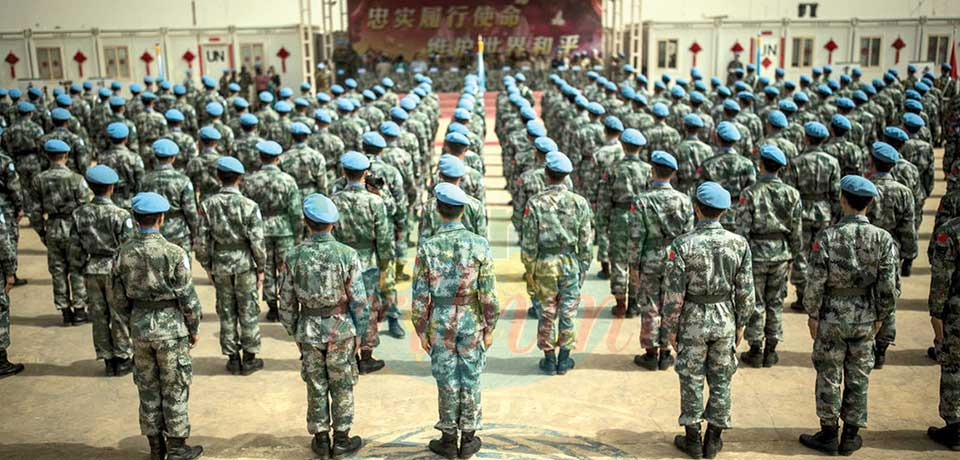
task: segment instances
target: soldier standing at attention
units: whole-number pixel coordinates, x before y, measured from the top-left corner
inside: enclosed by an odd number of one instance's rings
[[[162,137],[171,140],[177,144],[180,153],[176,156],[176,160],[173,164],[176,169],[182,171],[188,162],[197,155],[197,146],[194,137],[183,130],[182,126],[185,120],[184,114],[176,109],[169,109],[165,114],[168,130]]]
[[[545,354],[538,367],[547,375],[564,374],[576,364],[569,354],[575,345],[574,317],[579,304],[581,287],[592,257],[593,217],[589,204],[583,197],[569,190],[564,183],[573,168],[567,156],[560,152],[551,152],[546,156],[545,168],[547,183],[546,189],[528,201],[524,214],[521,258],[525,268],[525,279],[529,290],[535,291],[541,306],[538,328],[538,346]],[[559,323],[554,332],[558,315]],[[559,347],[559,357],[555,351]]]
[[[818,234],[812,246],[809,264],[804,306],[809,316],[808,324],[811,337],[814,341],[812,359],[817,372],[815,395],[817,414],[822,428],[814,435],[801,435],[800,442],[807,447],[832,455],[850,455],[863,445],[858,431],[867,424],[867,395],[870,372],[874,363],[874,338],[882,323],[894,311],[899,290],[897,249],[893,239],[886,231],[870,224],[865,214],[867,209],[878,194],[877,188],[868,180],[860,176],[845,176],[840,182],[841,193],[840,204],[844,217]],[[838,425],[841,417],[844,423],[842,434],[838,445]]]
[[[928,428],[928,436],[938,443],[954,451],[960,450],[960,383],[960,326],[957,308],[960,285],[957,281],[957,268],[960,261],[960,219],[954,218],[941,224],[932,239],[930,252],[931,274],[931,283],[929,299],[929,310],[936,343],[941,345],[937,356],[941,367],[939,415],[947,425],[941,428],[932,427]]]
[[[700,166],[707,159],[713,156],[713,149],[699,138],[699,132],[705,125],[702,118],[695,113],[691,113],[682,118],[686,137],[676,145],[676,150],[678,169],[673,180],[677,190],[686,194],[693,194],[699,180]]]
[[[161,233],[167,241],[177,245],[184,249],[188,254],[192,254],[192,246],[197,235],[199,219],[197,208],[196,195],[190,179],[182,172],[173,167],[180,152],[179,146],[173,141],[169,139],[158,139],[151,147],[155,155],[154,170],[145,176],[140,186],[140,192],[146,191],[158,193],[169,201],[170,208],[165,214],[164,224],[161,228]]]
[[[142,159],[138,153],[130,150],[127,145],[130,130],[124,123],[114,122],[107,126],[106,131],[110,141],[110,147],[106,150],[99,153],[97,157],[97,163],[111,167],[119,176],[119,180],[115,187],[113,198],[114,202],[123,209],[131,210],[130,201],[136,192],[144,175],[144,165]]]
[[[719,183],[736,201],[733,206],[723,212],[721,222],[725,229],[734,232],[736,213],[742,191],[756,182],[756,171],[752,161],[748,159],[750,152],[738,153],[738,144],[742,139],[742,135],[735,124],[728,121],[722,121],[717,125],[716,136],[719,146],[716,155],[705,160],[701,168],[700,180]]]
[[[97,358],[104,360],[106,376],[122,376],[130,373],[133,367],[129,325],[129,318],[117,302],[118,298],[112,276],[112,272],[117,251],[133,234],[133,223],[129,212],[113,204],[110,197],[119,178],[115,171],[104,165],[97,165],[87,170],[86,180],[94,194],[93,201],[78,208],[73,214],[73,224],[71,228],[71,264],[74,271],[83,274],[90,310],[94,346]]]
[[[8,227],[17,223],[13,220],[9,220],[5,213],[0,213],[0,270],[2,270],[4,283],[3,288],[0,292],[0,379],[18,374],[26,368],[23,364],[11,363],[8,358],[7,351],[10,345],[10,330],[9,313],[10,305],[9,292],[16,280],[15,275],[17,268],[17,249],[15,233]]]
[[[35,193],[35,200],[29,203],[28,216],[37,233],[47,250],[48,268],[52,280],[54,303],[57,309],[62,312],[64,326],[76,325],[88,322],[88,317],[85,308],[86,294],[82,275],[73,271],[69,263],[70,248],[73,243],[70,238],[70,230],[73,223],[73,211],[90,201],[90,192],[83,177],[66,167],[66,163],[70,150],[70,146],[60,140],[48,140],[43,147],[50,165],[48,169],[34,177],[33,189]]]
[[[623,155],[623,148],[619,138],[625,128],[620,120],[614,116],[608,116],[603,119],[605,141],[598,147],[591,157],[593,161],[589,163],[589,169],[592,173],[592,177],[588,175],[586,170],[580,174],[585,183],[584,188],[588,202],[592,204],[592,213],[599,208],[598,202],[600,193],[600,184],[602,176],[607,173],[609,167]],[[608,230],[605,222],[600,219],[600,215],[596,214],[597,221],[595,227],[596,231],[597,255],[598,260],[601,264],[601,270],[597,275],[599,279],[610,279],[610,271]],[[587,187],[592,185],[592,189]]]
[[[169,204],[163,197],[146,191],[134,197],[131,207],[140,231],[120,248],[113,270],[113,276],[121,311],[129,320],[134,353],[134,381],[138,388],[140,404],[140,429],[150,442],[151,460],[190,460],[199,457],[204,450],[201,446],[189,446],[184,443],[191,433],[188,415],[189,389],[192,378],[192,363],[190,351],[198,342],[200,303],[193,286],[189,255],[181,248],[165,241],[159,231]]]
[[[460,220],[462,225],[468,230],[479,236],[487,238],[487,221],[484,206],[476,199],[469,196],[468,203],[464,205],[464,212]],[[441,226],[442,220],[437,208],[438,200],[428,200],[424,205],[423,212],[419,224],[418,239],[418,246],[423,244],[430,237],[437,233]],[[460,180],[466,172],[465,165],[463,161],[451,155],[442,155],[439,160],[438,167],[438,176],[440,183],[448,183],[459,186]]]
[[[695,208],[697,223],[693,231],[674,240],[668,252],[663,284],[663,327],[672,346],[678,350],[676,368],[680,381],[681,409],[679,424],[685,427],[685,435],[676,436],[675,445],[692,458],[715,458],[722,448],[721,431],[731,427],[730,383],[737,369],[736,348],[742,339],[745,327],[755,308],[755,297],[750,248],[746,239],[724,229],[720,223],[721,216],[731,205],[730,194],[716,182],[705,182],[697,188]],[[709,398],[704,408],[703,387],[705,378],[709,386]],[[708,423],[706,435],[701,440],[701,423],[705,418]]]
[[[309,145],[307,141],[312,132],[303,123],[294,123],[289,127],[293,143],[283,156],[278,164],[280,169],[294,178],[300,190],[301,196],[308,196],[315,193],[323,193],[327,188],[326,161],[323,155]]]
[[[268,306],[267,321],[274,322],[278,320],[278,304],[281,270],[285,255],[294,245],[303,232],[302,225],[301,197],[295,179],[279,169],[278,164],[283,151],[281,146],[273,141],[262,141],[256,145],[260,153],[259,161],[262,166],[243,181],[242,190],[247,197],[257,203],[263,217],[264,243],[266,254],[262,297]]]
[[[217,146],[221,136],[217,130],[209,125],[200,129],[200,152],[198,156],[192,159],[187,163],[185,172],[192,182],[194,188],[199,194],[199,198],[201,202],[215,193],[220,187],[220,183],[215,174],[216,170],[216,164],[220,156],[217,152]]]
[[[661,294],[663,270],[668,248],[674,239],[692,230],[694,223],[693,205],[688,195],[672,188],[670,182],[678,168],[677,160],[671,155],[662,151],[655,151],[651,153],[652,179],[649,189],[637,197],[635,208],[629,216],[631,266],[638,266],[639,279],[637,283],[641,320],[640,342],[646,354],[634,356],[634,363],[649,370],[666,370],[674,362],[663,331],[661,309]]]
[[[354,415],[353,388],[359,380],[355,355],[368,324],[369,312],[366,290],[363,283],[363,270],[357,251],[335,240],[331,232],[340,215],[332,200],[320,194],[311,194],[303,202],[303,220],[310,233],[304,241],[287,252],[283,267],[279,303],[279,318],[287,332],[296,341],[301,354],[301,375],[307,386],[307,430],[313,435],[312,450],[321,459],[336,458],[358,451],[362,444],[361,437],[349,435]],[[333,431],[332,448],[329,433],[332,425]]]
[[[238,120],[240,131],[235,140],[234,149],[231,155],[239,159],[244,166],[245,169],[254,170],[259,166],[258,159],[260,154],[256,146],[265,140],[258,133],[259,120],[255,115],[248,113],[239,114]]]
[[[167,124],[165,116],[154,109],[157,98],[154,93],[147,91],[140,96],[143,106],[143,111],[132,117],[140,137],[140,152],[138,152],[144,164],[148,166],[153,158],[151,147],[153,142],[162,137],[167,130]]]
[[[496,296],[493,257],[487,240],[466,229],[460,222],[465,209],[471,202],[471,198],[455,184],[444,182],[434,187],[441,224],[436,233],[419,246],[414,272],[412,318],[422,349],[430,355],[433,375],[437,382],[439,394],[439,421],[434,427],[442,432],[442,439],[429,441],[429,450],[446,458],[469,458],[481,448],[481,439],[474,434],[481,427],[480,378],[485,362],[485,354],[492,344],[494,331],[500,314],[500,306]],[[457,444],[458,429],[461,435],[459,449]]]
[[[260,352],[261,340],[258,316],[259,310],[257,291],[262,288],[266,263],[263,220],[257,203],[243,196],[238,187],[245,171],[240,161],[232,157],[222,157],[216,161],[216,173],[222,185],[220,191],[201,202],[197,247],[197,259],[207,272],[216,290],[216,307],[220,322],[220,343],[222,353],[228,357],[227,370],[235,375],[248,375],[263,368],[263,360],[255,356]]]
[[[802,242],[802,208],[800,194],[796,189],[782,182],[778,175],[779,171],[789,163],[783,151],[773,144],[765,144],[760,146],[759,163],[760,178],[757,183],[744,190],[736,221],[737,234],[747,237],[750,244],[758,308],[749,318],[745,331],[745,336],[751,350],[741,355],[741,361],[753,367],[771,367],[778,362],[776,348],[783,335],[782,318],[783,301],[787,292],[787,274],[790,262],[799,254]]]

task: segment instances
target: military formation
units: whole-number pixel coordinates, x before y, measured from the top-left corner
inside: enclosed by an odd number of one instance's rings
[[[440,437],[426,447],[444,458],[469,458],[481,450],[481,377],[501,312],[488,233],[484,156],[487,116],[482,77],[467,73],[445,132],[440,128],[440,105],[430,77],[417,74],[403,96],[388,77],[363,90],[352,77],[314,95],[309,83],[244,100],[236,83],[224,86],[208,76],[176,83],[151,77],[125,88],[119,81],[97,90],[89,82],[56,88],[52,99],[35,87],[0,92],[0,209],[0,267],[5,277],[0,318],[0,377],[18,374],[25,366],[9,362],[9,289],[25,281],[16,279],[19,224],[23,214],[46,247],[54,301],[66,327],[92,322],[93,349],[109,376],[133,375],[139,392],[141,433],[149,440],[151,459],[194,459],[204,448],[187,445],[191,357],[203,312],[190,274],[195,259],[215,289],[220,348],[228,374],[247,376],[270,365],[261,355],[260,321],[279,322],[297,344],[307,396],[307,426],[317,458],[338,458],[361,450],[363,439],[351,434],[358,377],[381,370],[388,364],[375,356],[384,322],[386,336],[406,337],[396,283],[412,280],[411,323],[437,383]],[[614,301],[609,313],[616,319],[639,318],[641,352],[632,361],[649,372],[675,368],[680,380],[680,426],[674,445],[692,458],[713,458],[723,449],[722,431],[731,428],[731,383],[739,364],[769,368],[778,364],[787,285],[793,283],[799,300],[790,308],[807,314],[817,377],[815,395],[820,431],[800,437],[801,444],[824,453],[849,455],[862,447],[859,430],[867,426],[867,392],[871,370],[882,369],[888,348],[896,344],[896,305],[902,278],[911,275],[924,203],[934,187],[934,146],[946,145],[942,169],[948,180],[928,252],[933,267],[930,300],[934,344],[928,353],[942,365],[940,414],[947,426],[928,430],[932,440],[960,451],[960,283],[953,274],[960,257],[960,96],[948,64],[939,78],[910,67],[903,79],[895,68],[868,83],[857,68],[832,80],[829,65],[793,82],[778,68],[775,80],[732,73],[727,83],[692,70],[688,79],[664,75],[652,82],[629,66],[593,69],[584,75],[554,74],[538,102],[522,73],[504,76],[496,100],[494,134],[500,139],[502,165],[530,303],[527,315],[537,320],[538,371],[553,377],[574,371],[580,296],[595,256]],[[750,349],[736,354],[744,337]]]

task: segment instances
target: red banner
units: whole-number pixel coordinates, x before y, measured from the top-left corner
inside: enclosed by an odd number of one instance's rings
[[[569,52],[600,49],[602,36],[601,13],[601,0],[487,0],[483,1],[429,0],[348,0],[350,40],[356,53],[373,51],[391,55],[402,54],[409,60],[419,51],[423,57],[432,54],[456,56],[476,52],[476,36],[483,35],[485,44],[485,54],[523,49],[531,55],[552,55],[559,51]]]

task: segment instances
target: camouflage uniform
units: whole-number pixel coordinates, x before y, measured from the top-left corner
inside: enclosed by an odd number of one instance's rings
[[[266,255],[264,243],[264,225],[259,208],[255,202],[243,196],[238,188],[225,186],[201,203],[197,243],[197,259],[212,278],[216,291],[216,307],[220,322],[220,344],[222,353],[227,356],[237,356],[242,348],[245,354],[256,354],[260,352],[259,304],[257,297],[257,275],[263,273],[266,265]]]
[[[130,150],[124,143],[118,143],[110,146],[107,150],[100,152],[97,158],[97,163],[108,166],[118,173],[119,179],[114,188],[113,201],[120,207],[128,211],[132,210],[131,201],[144,177],[144,164],[140,155]]]
[[[678,423],[683,426],[698,426],[705,419],[712,425],[722,428],[731,428],[730,411],[730,384],[737,367],[735,336],[738,330],[745,327],[755,308],[755,297],[750,248],[745,238],[725,230],[717,220],[699,221],[692,232],[676,238],[670,247],[664,272],[663,290],[662,327],[668,337],[676,337],[677,359],[675,368],[680,378],[681,412]],[[703,399],[704,378],[709,382],[709,398],[705,409]]]
[[[436,234],[419,246],[412,290],[412,319],[418,336],[430,344],[431,369],[439,390],[439,421],[434,427],[442,432],[456,434],[457,429],[471,433],[481,428],[480,376],[486,361],[486,352],[483,342],[484,335],[493,333],[501,311],[496,295],[493,259],[487,239],[471,232],[457,221],[441,224]]]
[[[166,240],[181,247],[190,255],[192,248],[192,244],[197,235],[199,220],[196,197],[193,185],[186,175],[168,164],[159,164],[143,178],[139,188],[139,192],[156,192],[168,200],[170,208],[165,214],[164,222],[160,231]]]
[[[323,128],[314,132],[307,140],[307,145],[315,151],[319,152],[324,159],[325,165],[325,183],[331,183],[336,177],[336,167],[339,161],[339,156],[346,152],[344,143],[341,139],[330,133],[329,128]],[[317,190],[318,193],[323,193],[323,190]]]
[[[364,131],[358,122],[352,116],[343,116],[337,120],[333,121],[329,128],[330,133],[342,140],[346,151],[354,150],[355,151],[361,151],[361,138]]]
[[[19,225],[16,224],[18,215],[24,210],[24,198],[20,178],[13,159],[6,155],[0,149],[0,212],[6,219],[9,224],[4,226],[10,233],[15,245],[19,242]]]
[[[676,189],[681,192],[692,195],[700,181],[701,166],[705,160],[712,157],[714,153],[711,147],[699,139],[698,135],[689,135],[676,145],[675,150],[669,150],[666,152],[675,152],[678,168],[674,181]]]
[[[716,155],[705,160],[702,164],[700,174],[701,183],[707,181],[717,182],[730,193],[733,205],[721,216],[721,222],[724,228],[734,232],[736,216],[742,191],[756,182],[756,169],[751,161],[746,156],[740,155],[734,147],[718,149]]]
[[[199,155],[188,162],[184,171],[191,181],[195,190],[199,193],[199,200],[202,202],[208,197],[216,193],[220,188],[220,182],[216,175],[216,162],[220,156],[215,148],[203,147]]]
[[[959,285],[956,278],[960,245],[958,238],[960,234],[960,219],[950,219],[941,225],[932,239],[930,255],[931,271],[931,284],[929,298],[929,316],[943,321],[943,339],[939,346],[938,360],[941,366],[939,415],[948,424],[960,423],[960,357],[957,352],[960,348],[960,325],[958,321],[957,303]]]
[[[930,143],[914,137],[905,143],[899,150],[901,157],[916,166],[920,174],[921,182],[925,192],[924,198],[932,193],[934,182],[934,155],[933,148]]]
[[[8,153],[12,158],[24,188],[23,198],[25,207],[31,201],[35,199],[33,187],[34,183],[33,178],[48,167],[48,161],[41,151],[39,140],[44,134],[43,129],[28,117],[23,116],[8,128],[4,130],[0,142],[4,151]]]
[[[174,127],[161,137],[174,141],[179,148],[180,153],[178,154],[174,163],[174,167],[178,170],[183,171],[190,160],[197,156],[197,142],[191,135],[185,132],[179,127]]]
[[[652,166],[640,159],[639,154],[625,154],[603,175],[600,184],[596,209],[597,219],[607,231],[607,237],[609,241],[608,256],[610,263],[610,285],[611,293],[620,303],[628,296],[631,303],[636,302],[639,278],[638,265],[629,262],[630,231],[630,214],[635,211],[635,200],[646,189],[651,178]]]
[[[487,219],[483,205],[473,197],[468,196],[469,203],[464,206],[464,212],[461,218],[461,224],[469,231],[481,237],[487,238]],[[441,226],[441,218],[437,210],[437,200],[431,199],[425,203],[420,220],[418,234],[418,246],[420,246],[430,238],[437,233]]]
[[[280,169],[294,178],[300,190],[301,196],[305,197],[315,193],[325,193],[327,189],[327,164],[325,158],[321,154],[304,142],[293,144],[281,157],[279,165]]]
[[[247,132],[241,131],[239,135],[237,136],[233,145],[233,151],[229,154],[238,159],[247,171],[253,171],[259,168],[260,164],[259,157],[260,153],[256,146],[265,140],[255,131]]]
[[[829,142],[822,145],[822,150],[837,159],[841,170],[841,177],[848,175],[862,175],[869,163],[868,154],[863,148],[848,139],[848,135],[838,136],[834,135]]]
[[[140,149],[139,153],[144,164],[148,165],[152,163],[154,159],[151,148],[153,142],[162,137],[167,130],[167,123],[163,114],[155,111],[151,108],[143,111],[135,116],[133,119],[140,137]]]
[[[62,140],[70,146],[70,153],[68,156],[67,166],[72,170],[81,174],[84,174],[92,159],[92,155],[88,147],[82,138],[65,127],[54,127],[54,129],[40,138],[38,145],[42,146],[49,140],[55,139]]]
[[[593,212],[597,210],[600,191],[600,182],[607,171],[623,154],[623,148],[617,139],[611,139],[601,146],[593,153],[592,161],[586,160],[588,167],[586,171],[580,172],[585,184],[585,197],[592,206]],[[609,230],[607,226],[607,222],[600,219],[600,215],[597,212],[595,224],[598,262],[609,263]],[[593,189],[587,189],[586,184],[593,184]]]
[[[836,426],[840,417],[845,425],[865,427],[867,422],[867,394],[869,374],[874,364],[874,324],[883,321],[893,313],[899,291],[899,267],[896,246],[891,236],[885,231],[870,224],[864,215],[849,215],[840,219],[838,223],[825,229],[817,235],[810,258],[803,304],[811,319],[819,321],[812,357],[817,373],[816,390],[816,411],[822,425]]]
[[[667,124],[662,120],[658,120],[655,124],[646,131],[647,145],[644,149],[645,152],[651,152],[659,150],[667,152],[674,152],[677,146],[682,140],[680,133],[675,129]],[[681,115],[680,119],[684,118]]]
[[[12,276],[17,272],[17,250],[16,241],[13,237],[14,233],[9,227],[16,223],[9,220],[4,214],[0,214],[0,268],[3,272],[5,280],[7,275]],[[10,345],[10,323],[9,319],[10,299],[5,289],[0,291],[0,352],[5,358],[6,351]]]

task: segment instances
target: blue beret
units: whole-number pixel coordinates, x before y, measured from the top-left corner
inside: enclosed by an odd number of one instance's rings
[[[50,139],[45,142],[43,147],[45,152],[50,153],[55,153],[59,154],[64,153],[69,153],[71,149],[69,145],[63,141],[58,139]]]
[[[460,133],[455,132],[451,132],[446,135],[444,139],[446,143],[451,144],[456,144],[465,146],[469,146],[470,143],[467,137]]]
[[[633,73],[635,70],[633,66],[629,64],[625,64],[623,68],[624,72]]]
[[[784,88],[788,90],[793,90],[796,88],[796,84],[794,81],[790,80],[785,80],[784,83]]]
[[[245,109],[249,107],[249,102],[244,98],[239,96],[234,98],[233,103],[234,107]]]
[[[767,120],[770,125],[774,127],[780,129],[785,129],[788,125],[788,121],[785,114],[779,110],[771,110],[767,116]]]
[[[910,139],[906,132],[899,128],[891,126],[885,128],[883,133],[885,137],[903,142],[905,142]]]
[[[648,101],[647,97],[643,94],[641,93],[637,93],[634,98],[634,102],[636,102],[642,105],[642,106],[646,106],[648,105]]]
[[[722,104],[724,111],[729,111],[740,112],[741,108],[739,104],[736,100],[730,99],[725,99]]]
[[[921,94],[928,92],[930,88],[925,83],[921,82],[918,82],[914,84],[914,89],[916,90]]]
[[[130,92],[135,95],[140,93],[143,91],[143,87],[139,84],[138,83],[134,83],[129,86],[129,88]]]
[[[624,127],[621,121],[616,116],[611,115],[604,117],[603,124],[606,128],[617,131],[623,131]]]
[[[846,74],[842,74],[840,77],[840,81],[843,83],[849,84],[852,80],[852,78],[851,76]]]
[[[868,102],[869,99],[866,93],[862,90],[855,90],[851,95],[853,101],[858,101],[863,103]]]
[[[822,73],[822,71],[820,67],[813,67],[811,70],[812,74],[817,75],[821,75]]]
[[[817,87],[817,92],[822,95],[826,95],[828,96],[833,94],[833,90],[827,85],[822,84]]]
[[[9,90],[9,96],[13,99],[17,99],[21,97],[22,95],[21,90],[18,88],[13,88]],[[108,96],[109,94],[109,90],[107,90]]]
[[[447,132],[454,132],[462,134],[468,137],[470,132],[468,128],[464,125],[458,122],[451,122],[447,128]],[[535,121],[534,119],[530,121]]]
[[[186,94],[186,90],[185,86],[178,84],[173,86],[173,93],[178,96]]]
[[[891,74],[894,76],[898,76],[899,74],[899,70],[894,67],[890,67],[892,68],[889,68],[887,73]]]
[[[525,82],[526,80],[526,78],[524,74],[522,73],[517,73],[514,78],[519,82]]]
[[[783,68],[779,67],[775,69],[775,75],[780,77],[784,76],[785,72],[785,71]]]
[[[678,85],[682,87],[686,87],[688,85],[688,81],[686,79],[682,78],[677,78],[675,81],[676,85]]]
[[[707,90],[707,85],[701,80],[695,80],[693,86],[697,91],[706,92]]]
[[[278,93],[281,98],[288,98],[292,96],[293,95],[293,91],[289,88],[288,87],[284,87],[280,89]]]
[[[804,131],[807,136],[820,139],[829,137],[829,133],[825,126],[818,122],[812,121],[804,124]]]
[[[746,69],[749,71],[755,71],[756,68],[754,64],[747,64]]]
[[[105,165],[95,165],[95,166],[88,168],[85,173],[85,178],[88,183],[99,185],[111,185],[116,184],[119,180],[118,174],[111,168]]]
[[[831,125],[838,128],[848,131],[852,128],[852,126],[848,118],[843,115],[839,114],[834,114],[831,119]]]
[[[5,88],[0,88],[0,98],[5,97],[8,95],[8,90]]]
[[[712,76],[710,80],[712,86],[718,86],[722,85],[722,81],[719,77],[715,76]]]
[[[671,76],[667,73],[663,73],[661,76],[661,81],[664,83],[669,83],[671,80]]]
[[[912,128],[919,128],[924,126],[925,124],[924,120],[918,115],[914,113],[907,113],[902,116],[905,125]]]
[[[345,90],[342,86],[338,84],[335,84],[331,86],[331,92],[335,95],[339,95],[344,94]]]
[[[164,114],[166,120],[173,122],[184,122],[185,118],[182,112],[176,109],[168,109]]]
[[[426,96],[426,91],[423,87],[418,87],[413,90],[413,93],[422,98]]]
[[[57,86],[53,88],[53,92],[54,98],[55,98],[65,93],[64,92],[63,87]]]
[[[658,165],[667,167],[674,170],[678,170],[678,164],[674,156],[666,152],[657,150],[651,153],[651,163]]]
[[[563,153],[558,151],[551,151],[546,156],[545,167],[555,172],[567,174],[571,173],[573,170],[572,164],[568,157]]]
[[[269,141],[262,141],[257,143],[256,147],[259,153],[264,154],[270,156],[277,156],[282,154],[283,150],[282,146],[277,142],[267,140]]]
[[[170,209],[170,205],[167,199],[158,193],[152,192],[141,192],[134,196],[131,203],[134,213],[141,214],[153,214],[166,212]]]
[[[201,139],[212,140],[220,140],[222,137],[221,133],[215,128],[211,126],[206,126],[200,129],[199,134]]]
[[[65,94],[60,94],[62,95],[57,96],[55,100],[60,105],[64,106],[68,106],[72,105],[73,101],[71,97],[70,96]]]
[[[831,73],[832,71],[833,70],[831,65],[824,65],[823,68],[823,72],[826,73]]]
[[[353,104],[349,99],[345,98],[337,98],[337,109],[341,111],[349,112],[354,109]]]
[[[813,81],[812,80],[809,76],[805,75],[801,75],[799,79],[800,79],[801,84],[809,84]]]
[[[273,102],[274,98],[272,94],[270,92],[266,91],[262,91],[258,94],[258,98],[262,103],[266,103],[268,104],[272,102]]]
[[[520,114],[523,119],[528,120],[534,119],[538,117],[535,110],[531,107],[525,107],[521,109]]]
[[[836,98],[835,104],[838,108],[845,109],[851,109],[855,108],[854,101],[849,98],[844,97]]]
[[[657,89],[666,89],[666,85],[661,81],[657,80],[654,83],[654,87]]]
[[[658,102],[653,105],[652,109],[653,115],[657,117],[664,118],[669,116],[669,108],[663,103]]]
[[[537,120],[531,120],[526,123],[527,134],[532,137],[537,138],[537,137],[546,136],[547,133],[544,125],[541,121]]]
[[[455,156],[448,154],[443,154],[438,161],[438,170],[443,175],[450,178],[458,178],[463,176],[466,172],[464,162]]]
[[[300,85],[300,89],[303,91],[307,91],[311,89],[311,87],[309,83],[307,82],[302,82]]]
[[[944,63],[942,64],[941,65],[941,70],[945,72],[948,72],[952,70],[952,66],[950,64]]]
[[[679,86],[673,86],[670,90],[671,96],[677,98],[681,98],[685,97],[686,93],[686,92],[683,87]]]
[[[459,108],[454,110],[454,119],[457,120],[469,121],[472,117],[469,111],[461,108]]]
[[[908,99],[914,99],[918,100],[922,98],[919,92],[913,89],[909,89],[904,92],[905,97]]]
[[[414,110],[417,106],[417,102],[411,98],[405,96],[400,102],[400,107],[406,111],[410,111]]]
[[[379,132],[370,131],[366,132],[362,135],[362,142],[364,146],[370,146],[378,148],[386,148],[386,142],[382,136]]]
[[[692,67],[690,70],[690,75],[692,79],[698,80],[702,78],[702,74],[700,70],[696,67]]]
[[[781,149],[776,146],[772,144],[765,144],[760,147],[760,157],[773,161],[782,166],[784,166],[787,164],[787,160],[784,154]]]
[[[377,98],[376,93],[375,95],[373,91],[368,89],[361,92],[362,96],[366,99],[371,100],[376,100]]]
[[[201,77],[201,81],[204,86],[208,88],[212,88],[216,87],[216,81],[212,78],[208,76],[205,75]]]
[[[870,180],[858,175],[848,175],[841,178],[840,185],[842,191],[858,196],[865,197],[875,197],[878,195],[878,191],[875,185]]]
[[[723,188],[719,183],[707,181],[699,185],[696,191],[696,198],[699,203],[717,209],[728,209],[731,205],[731,197],[728,191]]]
[[[731,90],[725,86],[722,86],[717,89],[718,94],[726,97],[730,97],[732,94]]]
[[[923,106],[921,102],[917,100],[913,99],[908,99],[904,101],[904,106],[906,110],[919,112],[923,110]]]
[[[704,124],[703,119],[698,115],[694,113],[689,113],[683,117],[683,121],[684,125],[688,127],[703,128]]]
[[[758,83],[764,87],[768,86],[770,84],[770,80],[769,77],[764,76],[760,76],[758,79]]]
[[[558,150],[558,146],[555,141],[548,137],[543,136],[535,139],[533,143],[534,148],[542,153],[547,153]]]
[[[219,102],[209,102],[205,107],[206,113],[213,116],[222,116],[224,108]]]
[[[738,99],[745,100],[753,101],[755,99],[755,95],[752,93],[748,91],[740,91],[737,95]]]
[[[258,118],[254,115],[249,113],[240,114],[239,121],[242,126],[256,126],[259,122]]]
[[[620,140],[622,143],[634,146],[643,146],[647,143],[646,139],[640,131],[632,128],[628,128],[622,132],[620,136]]]
[[[142,101],[153,101],[157,100],[157,97],[155,93],[148,91],[146,91],[140,95]]]
[[[600,104],[596,102],[589,102],[586,107],[588,112],[594,115],[600,116],[605,114],[605,108]]]
[[[908,64],[907,68],[908,72],[913,73],[917,71],[917,66],[913,64]]]
[[[123,106],[127,103],[126,102],[124,98],[120,96],[111,96],[108,102],[111,107],[119,107]]]
[[[399,137],[401,134],[401,129],[399,125],[392,121],[385,121],[380,125],[379,129],[381,134],[385,136],[394,137]]]
[[[93,88],[93,83],[90,81],[84,81],[82,85],[83,88],[88,90]]]
[[[720,139],[729,142],[736,142],[740,141],[741,137],[740,132],[735,125],[727,121],[723,121],[718,124],[716,129],[717,135]]]
[[[375,85],[372,90],[378,96],[382,96],[386,94],[386,89],[379,85]]]
[[[805,92],[801,91],[794,94],[793,98],[795,103],[809,103],[809,98],[808,96]]]
[[[119,122],[115,122],[107,125],[107,133],[110,138],[115,139],[123,139],[129,137],[129,128],[123,123]]]
[[[636,92],[629,86],[623,86],[620,88],[620,92],[623,97],[627,99],[631,99],[635,96]]]
[[[384,87],[389,88],[393,88],[394,84],[393,80],[388,77],[381,79],[381,83]]]
[[[320,92],[316,94],[316,99],[320,102],[327,103],[331,101],[332,99],[330,95],[328,93],[324,92]]]
[[[780,92],[779,89],[774,86],[768,86],[764,88],[764,93],[771,96],[775,97],[779,96]]]
[[[344,82],[345,86],[352,89],[356,88],[358,85],[355,79],[351,78],[347,78]]]
[[[737,92],[745,91],[749,90],[750,87],[745,82],[741,81],[738,81],[734,83],[734,90]]]
[[[175,156],[180,152],[179,146],[173,141],[169,139],[163,138],[155,141],[151,146],[153,152],[156,157],[165,158]]]
[[[648,84],[648,80],[646,76],[642,74],[638,74],[636,77],[636,80],[641,83],[644,87]]]
[[[316,110],[313,115],[315,120],[325,124],[329,124],[332,123],[332,118],[330,114],[327,110],[321,108]]]
[[[345,169],[360,171],[368,169],[370,166],[370,160],[364,155],[355,151],[349,151],[340,156],[340,160],[341,166]]]
[[[445,182],[441,182],[434,187],[434,192],[438,201],[453,206],[466,206],[469,202],[468,195],[458,186],[454,184]]]
[[[309,220],[316,223],[327,224],[336,223],[339,219],[339,213],[334,202],[324,195],[317,193],[312,193],[305,198],[302,205],[304,216]]]
[[[279,113],[289,113],[292,109],[291,105],[288,102],[280,100],[274,104],[274,110]]]
[[[705,98],[702,92],[698,91],[692,91],[689,98],[691,104],[701,104],[705,102]]]
[[[798,109],[797,105],[791,100],[787,99],[779,100],[778,108],[785,113],[795,113]]]
[[[50,113],[53,120],[62,121],[68,120],[72,117],[68,110],[61,108],[55,108]]]
[[[216,162],[216,166],[219,171],[238,174],[244,174],[245,170],[242,163],[237,159],[233,157],[227,156],[221,156]]]
[[[241,88],[237,83],[229,83],[228,85],[228,89],[233,92],[238,92],[242,89]]]
[[[898,151],[888,143],[878,141],[871,144],[871,153],[874,159],[887,163],[894,164],[898,162],[900,158]]]
[[[289,132],[294,135],[307,135],[311,134],[311,129],[305,124],[301,122],[295,122],[291,124],[290,123]]]
[[[853,77],[860,77],[862,74],[862,72],[860,68],[853,68],[851,72]]]

